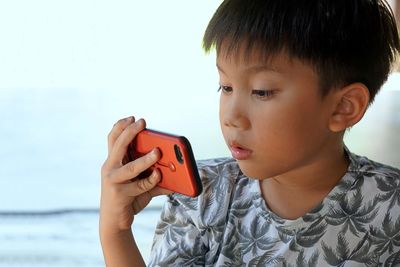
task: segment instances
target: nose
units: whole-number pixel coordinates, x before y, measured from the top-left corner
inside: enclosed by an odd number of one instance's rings
[[[249,108],[244,100],[237,96],[232,96],[224,98],[225,97],[221,97],[220,102],[220,120],[222,125],[226,127],[239,128],[237,129],[245,130],[250,127],[250,121],[248,115],[248,110]]]

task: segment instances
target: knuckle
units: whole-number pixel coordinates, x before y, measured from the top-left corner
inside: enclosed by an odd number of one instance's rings
[[[104,173],[106,174],[102,174],[102,182],[101,180],[102,184],[102,185],[107,186],[111,186],[113,184],[112,179],[113,181],[112,176],[110,173]]]
[[[145,127],[143,120],[141,119],[130,125],[130,129],[129,129],[131,132],[135,132],[136,134],[143,130]]]
[[[152,152],[148,154],[147,155],[145,159],[146,163],[153,163],[157,161],[157,155],[153,152]]]
[[[113,139],[114,135],[114,132],[113,131],[109,132],[109,133],[107,137],[108,141],[109,140]]]
[[[125,118],[121,119],[120,119],[113,125],[115,126],[119,126],[125,122],[126,122],[127,119]]]
[[[137,185],[140,191],[144,192],[149,190],[151,187],[151,183],[146,179],[141,179],[143,180],[139,180]]]
[[[134,132],[136,129],[136,125],[134,124],[132,124],[128,126],[125,128],[125,131]]]
[[[110,185],[114,184],[115,175],[118,174],[113,169],[108,166],[108,161],[106,160],[101,167],[101,177],[102,183],[106,184],[110,184]]]
[[[108,171],[109,173],[109,168],[107,163],[109,162],[106,160],[101,167],[101,173],[102,177],[105,176],[107,176]]]
[[[110,132],[111,135],[116,129],[118,129],[120,127],[121,123],[120,121],[119,121],[115,123],[112,128]]]
[[[116,185],[112,186],[109,188],[110,196],[114,198],[120,196],[122,192],[122,188],[118,186],[114,186]]]
[[[110,133],[113,133],[115,129],[121,130],[125,128],[125,127],[130,124],[127,123],[134,121],[134,118],[132,117],[126,117],[128,118],[124,118],[119,120],[114,124],[112,129]]]
[[[136,174],[135,173],[137,169],[136,164],[135,166],[134,162],[130,163],[129,163],[126,165],[127,167],[128,172],[132,174]]]
[[[136,133],[135,129],[133,124],[132,124],[123,129],[121,129],[120,135],[118,139],[122,141],[120,142],[127,142],[133,138],[133,137]]]

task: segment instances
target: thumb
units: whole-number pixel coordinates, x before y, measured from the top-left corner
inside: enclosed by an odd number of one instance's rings
[[[160,181],[161,179],[161,174],[159,170],[158,169],[154,169],[150,176],[144,179],[139,179],[132,183],[132,188],[133,186],[135,192],[131,195],[133,196],[137,196],[154,189]]]
[[[150,193],[152,197],[154,197],[162,195],[169,195],[174,193],[174,191],[173,191],[159,187],[158,186],[154,188],[149,191],[149,193]]]

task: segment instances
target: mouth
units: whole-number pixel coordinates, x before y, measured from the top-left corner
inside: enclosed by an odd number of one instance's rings
[[[232,157],[236,159],[237,160],[245,160],[249,159],[252,153],[252,150],[249,149],[234,141],[233,141],[229,143],[229,147],[231,151],[232,155]]]

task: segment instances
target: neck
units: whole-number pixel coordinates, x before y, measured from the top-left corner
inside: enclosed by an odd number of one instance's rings
[[[347,171],[349,164],[342,146],[334,152],[326,153],[326,157],[321,157],[316,161],[310,164],[284,174],[260,181],[260,185],[263,196],[269,209],[282,218],[291,220],[296,219],[306,214],[318,205],[325,198]]]

